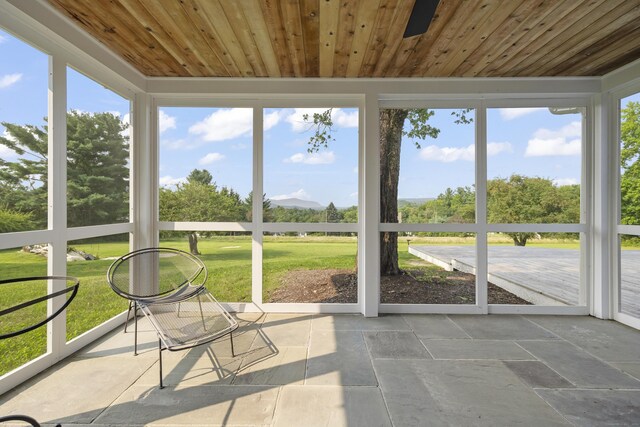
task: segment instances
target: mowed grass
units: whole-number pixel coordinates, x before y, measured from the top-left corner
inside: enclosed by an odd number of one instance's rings
[[[46,327],[42,327],[35,330],[16,337],[0,340],[0,375],[5,373],[47,352],[46,334]],[[8,250],[0,251],[0,278],[7,279],[22,277],[45,276],[47,271],[46,258],[22,252],[15,249]],[[21,283],[0,285],[0,310],[8,308],[16,304],[45,295],[47,291],[45,282],[39,281],[37,282]],[[27,310],[21,310],[0,318],[0,333],[8,333],[22,329],[46,318],[46,303],[40,303]]]

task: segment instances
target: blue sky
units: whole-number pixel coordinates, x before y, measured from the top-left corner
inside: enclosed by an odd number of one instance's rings
[[[328,148],[313,154],[307,152],[307,141],[312,134],[304,124],[302,114],[323,109],[265,109],[264,117],[264,192],[272,199],[292,197],[345,207],[357,203],[357,177],[358,113],[356,109],[334,109],[335,139]],[[231,187],[245,197],[252,190],[252,109],[163,107],[160,111],[160,185],[173,185],[184,180],[193,168],[209,169],[218,185]],[[507,177],[515,173],[552,179],[559,185],[579,183],[581,171],[580,149],[581,127],[579,114],[553,115],[546,108],[488,109],[488,178]],[[412,140],[404,137],[402,149],[399,194],[401,198],[435,197],[448,187],[469,186],[474,185],[474,126],[453,124],[452,110],[437,110],[430,123],[441,130],[439,138],[420,141],[421,148],[416,148]],[[14,123],[42,125],[47,112],[47,87],[48,59],[46,55],[0,30],[0,56],[17,60],[0,62],[0,120]],[[129,101],[69,68],[68,107],[85,112],[111,112],[129,121]],[[0,146],[0,158],[11,160],[16,154]],[[628,99],[640,100],[640,94]],[[6,130],[0,126],[0,135]]]
[[[270,199],[296,198],[315,201],[327,206],[331,201],[337,206],[348,206],[357,204],[357,180],[358,116],[357,109],[334,109],[335,139],[328,149],[323,149],[316,153],[307,153],[307,142],[311,133],[303,119],[303,115],[325,110],[313,109],[264,109],[264,147],[263,151],[264,191]],[[206,168],[211,172],[217,184],[232,187],[243,196],[249,195],[252,184],[252,110],[247,108],[164,108],[160,110],[161,147],[160,152],[160,185],[173,185],[183,180],[193,168]]]

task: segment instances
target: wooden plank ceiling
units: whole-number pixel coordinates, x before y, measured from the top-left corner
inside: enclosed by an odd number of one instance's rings
[[[415,0],[53,0],[47,1],[147,76],[270,77],[456,77],[600,76],[640,57],[640,0],[441,0],[427,33],[409,38],[402,37]]]

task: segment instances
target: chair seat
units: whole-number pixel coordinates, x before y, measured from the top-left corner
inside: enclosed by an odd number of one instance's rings
[[[201,288],[200,292],[186,299],[171,303],[155,303],[147,305],[141,304],[140,308],[144,314],[154,326],[164,347],[171,351],[182,350],[213,341],[234,330],[239,326],[236,322],[205,288]]]

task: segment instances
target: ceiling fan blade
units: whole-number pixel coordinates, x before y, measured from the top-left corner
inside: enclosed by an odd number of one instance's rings
[[[415,0],[414,6],[408,21],[406,29],[403,38],[424,34],[427,30],[433,18],[440,0]]]

